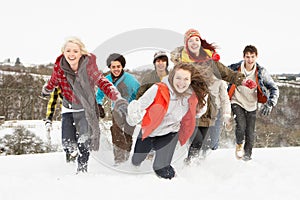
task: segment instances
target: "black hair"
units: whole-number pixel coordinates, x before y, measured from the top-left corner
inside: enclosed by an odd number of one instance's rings
[[[108,67],[110,67],[112,61],[119,61],[121,64],[123,68],[125,68],[126,62],[125,58],[120,54],[116,53],[112,53],[114,54],[110,54],[106,61]]]

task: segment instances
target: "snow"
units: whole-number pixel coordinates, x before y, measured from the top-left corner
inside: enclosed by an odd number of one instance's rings
[[[300,82],[298,81],[290,81],[286,82],[282,81],[284,82],[276,82],[277,85],[280,86],[284,87],[285,85],[287,87],[300,88]]]
[[[159,179],[151,169],[151,161],[147,160],[140,168],[132,167],[129,162],[119,166],[112,166],[112,154],[110,146],[111,142],[107,129],[110,125],[102,123],[101,148],[100,152],[93,152],[90,158],[87,174],[76,174],[76,163],[66,163],[64,152],[11,156],[0,156],[0,200],[7,200],[28,199],[32,200],[77,199],[123,199],[205,199],[273,199],[298,199],[300,194],[299,189],[300,172],[299,174],[300,160],[299,154],[300,147],[268,148],[253,148],[253,160],[247,162],[235,159],[234,148],[219,149],[210,153],[206,159],[190,166],[185,166],[182,161],[186,154],[186,147],[178,147],[172,163],[178,175],[172,180]],[[22,124],[43,139],[47,139],[43,121],[18,121],[13,124]],[[50,140],[54,144],[60,144],[60,122],[54,122]],[[11,129],[8,125],[12,126],[13,122],[6,122],[1,126],[0,137],[4,134],[11,133]]]

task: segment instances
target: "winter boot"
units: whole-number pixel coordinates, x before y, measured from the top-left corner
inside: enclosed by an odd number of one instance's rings
[[[122,163],[123,163],[129,159],[130,152],[129,152],[118,147],[114,145],[113,149],[114,157],[114,162],[115,160],[114,166],[117,166],[121,164]]]
[[[247,155],[244,155],[242,159],[245,161],[248,161],[252,159],[251,156]]]
[[[87,173],[87,163],[78,163],[77,174],[82,173]]]
[[[236,149],[235,154],[237,159],[241,159],[244,155],[243,144],[236,144]]]
[[[175,173],[174,168],[170,165],[161,169],[155,170],[156,175],[161,178],[167,179],[171,179],[175,177]]]
[[[251,150],[245,150],[245,154],[244,154],[242,159],[245,161],[248,161],[252,159],[251,156]]]
[[[197,148],[190,146],[187,158],[184,159],[184,161],[187,165],[188,164],[190,163],[192,158],[200,157],[199,156],[200,148]]]
[[[201,152],[200,159],[204,159],[202,160],[206,159],[206,157],[210,154],[212,150],[209,148],[207,149],[203,149]]]
[[[200,151],[199,158],[201,159],[205,159],[207,156],[208,155],[211,153],[211,149],[209,145],[202,145],[202,147]]]

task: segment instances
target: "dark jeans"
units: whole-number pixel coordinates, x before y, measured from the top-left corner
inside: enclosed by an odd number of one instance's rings
[[[236,136],[236,143],[238,144],[242,144],[245,139],[244,149],[245,153],[245,155],[251,156],[252,152],[252,149],[254,145],[255,133],[256,112],[256,110],[254,111],[249,112],[240,106],[236,104],[232,104],[232,111],[235,116],[236,126],[235,134]]]
[[[154,170],[158,170],[168,166],[170,166],[175,149],[177,144],[178,138],[178,133],[176,132],[172,132],[166,135],[154,137],[148,137],[143,140],[142,141],[142,136],[141,132],[140,132],[135,144],[134,153],[132,157],[132,164],[137,166],[141,164],[146,158],[148,154],[152,149],[156,151],[153,167]]]
[[[208,131],[209,127],[206,127],[196,126],[193,134],[191,138],[192,141],[191,146],[192,147],[196,149],[201,149],[202,146],[207,136]]]
[[[78,149],[79,150],[78,163],[80,165],[86,165],[88,161],[89,157],[90,134],[88,123],[85,116],[85,112],[75,112],[73,113],[63,113],[62,116],[62,144],[64,149],[67,153],[71,153],[76,150]]]

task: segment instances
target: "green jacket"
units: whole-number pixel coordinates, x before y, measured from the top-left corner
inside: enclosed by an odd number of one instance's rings
[[[157,75],[156,70],[154,70],[150,72],[145,75],[141,82],[140,88],[139,89],[136,95],[136,99],[139,99],[154,83],[161,82],[160,77]],[[168,75],[168,70],[167,73]]]

